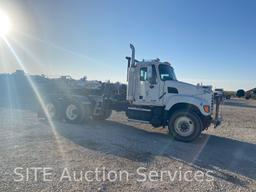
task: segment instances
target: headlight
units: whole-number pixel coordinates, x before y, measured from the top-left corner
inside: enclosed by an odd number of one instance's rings
[[[210,113],[210,106],[208,105],[204,105],[203,108],[206,113]]]

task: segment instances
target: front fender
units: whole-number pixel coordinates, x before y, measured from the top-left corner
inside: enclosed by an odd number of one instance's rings
[[[206,100],[192,96],[187,95],[183,95],[179,94],[180,95],[174,95],[167,97],[166,96],[166,101],[165,110],[169,111],[174,105],[182,103],[184,104],[188,104],[196,106],[204,116],[206,116],[210,115],[210,113],[206,113],[203,108],[204,105],[209,105]]]

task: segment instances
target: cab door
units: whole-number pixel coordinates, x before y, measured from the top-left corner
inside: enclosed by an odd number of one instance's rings
[[[155,65],[150,65],[152,66],[148,66],[148,80],[146,85],[147,89],[146,96],[146,102],[153,105],[157,105],[159,104],[160,88],[159,83],[157,78],[157,74]]]
[[[146,101],[147,90],[148,74],[148,70],[146,66],[143,66],[139,68],[139,72],[138,75],[139,77],[137,82],[135,98],[136,98],[136,103],[140,104],[144,104]]]
[[[157,74],[156,70],[155,65],[148,65],[150,66],[141,67],[139,73],[139,79],[138,86],[137,99],[136,99],[138,104],[153,105],[158,105],[159,103],[159,95],[160,87],[158,82],[157,81]]]

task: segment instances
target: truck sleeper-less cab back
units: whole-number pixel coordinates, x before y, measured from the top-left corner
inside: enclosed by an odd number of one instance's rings
[[[135,49],[133,45],[130,45],[132,52],[132,57],[126,57],[128,61],[127,74],[128,85],[127,88],[127,99],[129,102],[129,106],[126,113],[129,119],[150,122],[155,127],[168,126],[169,132],[175,139],[185,141],[191,141],[200,136],[201,132],[209,127],[213,122],[216,128],[220,124],[221,120],[219,117],[219,106],[220,102],[216,101],[216,113],[213,119],[214,103],[214,98],[212,88],[211,86],[196,86],[186,83],[178,81],[175,75],[173,67],[167,62],[162,62],[158,59],[149,61],[137,61],[135,58]]]

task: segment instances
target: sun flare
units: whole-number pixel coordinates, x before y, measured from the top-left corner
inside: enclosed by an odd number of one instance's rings
[[[0,36],[3,36],[7,34],[11,29],[11,22],[8,16],[8,15],[1,11],[0,12]]]

